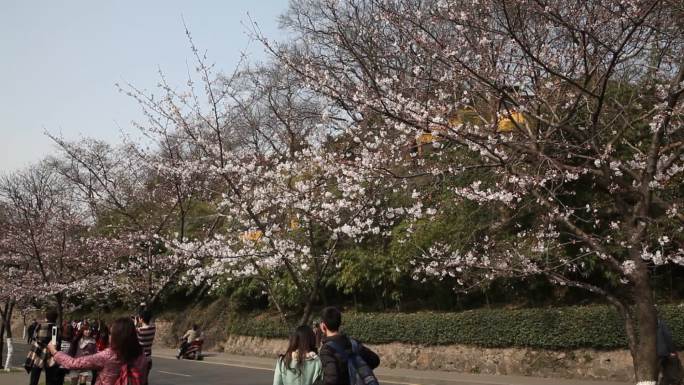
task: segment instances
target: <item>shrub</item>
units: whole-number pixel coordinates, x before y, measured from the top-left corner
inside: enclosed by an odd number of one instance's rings
[[[343,315],[343,325],[345,332],[364,342],[373,344],[395,342],[426,345],[464,344],[485,347],[526,347],[558,350],[579,348],[616,349],[627,348],[627,343],[621,318],[613,308],[608,306],[590,306],[586,307],[542,308],[513,310],[501,309],[484,309],[453,313],[358,313],[348,312]],[[228,327],[228,333],[271,338],[286,338],[292,327],[275,318],[237,318]],[[684,308],[676,305],[665,305],[660,308],[663,317],[670,326],[679,347],[684,345]]]

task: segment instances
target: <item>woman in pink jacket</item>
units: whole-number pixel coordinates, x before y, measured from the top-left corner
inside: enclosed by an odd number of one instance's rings
[[[66,369],[85,370],[94,370],[99,371],[95,385],[113,385],[116,381],[124,368],[129,370],[134,375],[140,375],[140,383],[146,383],[147,367],[147,360],[138,341],[134,322],[129,318],[118,318],[112,325],[110,331],[110,347],[96,354],[75,358],[63,352],[58,352],[55,346],[51,344],[47,347],[53,355],[56,362]]]

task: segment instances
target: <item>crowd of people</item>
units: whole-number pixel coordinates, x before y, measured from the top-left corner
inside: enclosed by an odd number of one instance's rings
[[[57,312],[49,309],[41,322],[35,321],[28,327],[28,338],[31,348],[25,364],[30,385],[36,385],[44,372],[46,385],[76,384],[81,385],[112,385],[120,383],[136,385],[146,385],[152,366],[152,347],[156,331],[150,311],[143,308],[137,316],[116,319],[109,327],[99,320],[70,320],[57,324]],[[380,364],[378,355],[354,339],[340,332],[342,320],[342,313],[332,306],[323,310],[320,322],[316,322],[313,328],[307,325],[296,328],[290,337],[286,352],[277,359],[273,385],[378,385],[372,370]],[[177,359],[186,357],[193,348],[201,345],[203,337],[198,324],[194,324],[182,337]]]
[[[142,308],[137,316],[118,318],[108,326],[99,320],[64,321],[57,323],[58,313],[53,310],[46,311],[44,319],[40,322],[35,320],[28,328],[28,339],[30,350],[24,366],[29,376],[29,385],[37,385],[42,372],[45,377],[45,385],[114,385],[119,383],[134,385],[146,385],[152,365],[152,346],[156,331],[155,325],[151,322],[152,316],[149,310]]]
[[[65,321],[57,328],[57,312],[48,309],[42,322],[34,321],[30,326],[28,339],[32,346],[25,365],[29,378],[29,385],[37,385],[42,372],[45,372],[45,385],[62,385],[66,383],[82,385],[113,385],[117,384],[146,385],[152,366],[152,347],[156,331],[150,311],[143,308],[136,317],[126,317],[117,319],[108,327],[100,321]],[[381,362],[377,354],[353,338],[341,332],[343,314],[336,307],[327,307],[321,312],[320,320],[311,327],[307,325],[299,326],[291,333],[286,351],[278,357],[275,367],[273,385],[379,385],[373,371]],[[681,379],[681,368],[671,332],[663,320],[658,320],[657,341],[657,350],[662,370],[661,385],[677,384]],[[191,348],[204,339],[197,323],[183,335],[177,358],[184,358]]]

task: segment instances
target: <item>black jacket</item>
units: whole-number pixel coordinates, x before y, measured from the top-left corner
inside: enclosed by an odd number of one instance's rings
[[[666,357],[673,353],[677,352],[670,329],[665,322],[658,318],[657,331],[657,339],[656,343],[657,353],[658,357]]]
[[[331,337],[324,337],[322,342],[323,344],[319,353],[323,368],[323,379],[325,385],[349,385],[349,375],[346,361],[342,361],[342,359],[332,347],[325,345],[329,341],[333,341],[344,347],[347,353],[351,355],[351,343],[348,336],[342,334]],[[359,343],[359,353],[370,368],[374,369],[379,366],[380,362],[378,355],[371,350]]]

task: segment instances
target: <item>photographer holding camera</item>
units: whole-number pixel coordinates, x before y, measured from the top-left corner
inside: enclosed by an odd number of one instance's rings
[[[45,320],[36,326],[34,334],[35,338],[25,362],[24,368],[30,376],[29,385],[37,385],[40,378],[41,372],[45,371],[45,385],[58,385],[62,382],[63,376],[58,365],[55,361],[52,354],[48,351],[47,346],[52,342],[58,345],[61,341],[61,337],[56,322],[59,314],[53,309],[48,309],[45,314]]]

